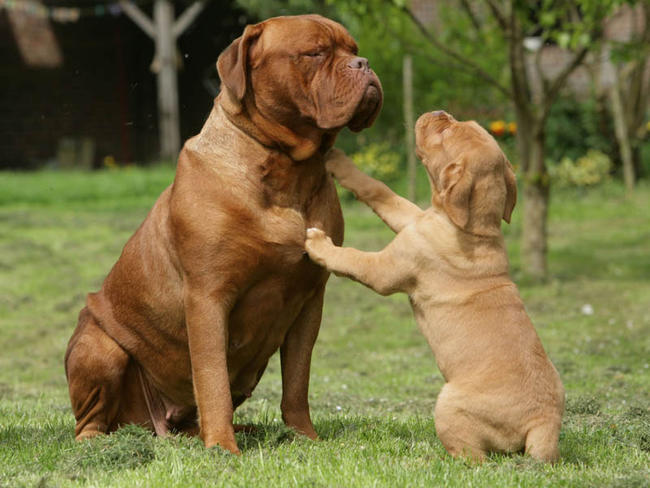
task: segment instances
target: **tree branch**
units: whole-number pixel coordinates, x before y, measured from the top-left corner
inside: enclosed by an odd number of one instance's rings
[[[508,24],[507,28],[510,34],[509,45],[509,60],[511,76],[512,94],[516,110],[519,118],[526,121],[531,126],[537,123],[534,111],[535,107],[531,100],[530,80],[526,68],[526,57],[523,44],[523,33],[514,8],[512,8],[507,22]]]
[[[509,25],[506,14],[500,8],[498,3],[493,0],[485,0],[502,30],[507,33],[508,31],[508,25]]]
[[[205,7],[207,3],[200,1],[196,1],[189,7],[178,17],[173,26],[173,34],[176,39],[190,26]]]
[[[469,76],[475,76],[476,72],[471,68],[466,65],[455,63],[450,61],[446,62],[436,58],[430,54],[425,52],[421,53],[417,54],[422,56],[438,66],[446,68],[450,70],[456,71],[460,72]],[[503,94],[509,99],[511,95],[510,92]],[[411,47],[410,52],[417,52],[417,50]],[[414,46],[411,44],[406,44],[406,46]]]
[[[544,120],[548,114],[552,105],[557,97],[560,91],[565,84],[568,78],[577,67],[581,65],[589,51],[589,47],[584,47],[575,53],[572,59],[556,77],[549,83],[547,88],[544,91],[544,99],[542,105],[542,120]]]
[[[155,40],[156,38],[156,30],[153,22],[137,5],[126,0],[120,0],[119,4],[122,9],[132,21],[136,24],[150,37]]]
[[[476,31],[480,34],[481,32],[481,23],[473,11],[471,6],[468,0],[460,0],[460,3],[470,19],[470,20]]]
[[[494,86],[506,96],[511,96],[508,88],[503,85],[478,65],[464,56],[440,42],[420,21],[410,8],[406,6],[401,8],[411,20],[422,34],[431,44],[445,55],[466,66],[471,69],[473,73]]]

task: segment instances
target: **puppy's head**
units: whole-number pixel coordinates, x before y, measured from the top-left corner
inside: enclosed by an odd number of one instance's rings
[[[474,121],[459,122],[444,111],[436,111],[423,114],[416,123],[416,143],[418,157],[422,160],[431,181],[433,205],[443,209],[455,225],[464,230],[473,234],[487,236],[494,236],[500,233],[500,218],[509,223],[516,201],[517,192],[514,172],[511,165],[492,136]]]

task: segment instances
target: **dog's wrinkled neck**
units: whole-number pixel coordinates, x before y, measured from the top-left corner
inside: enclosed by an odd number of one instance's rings
[[[319,151],[323,154],[331,147],[336,134],[324,134],[319,131],[313,131],[306,135],[300,135],[278,122],[269,120],[257,109],[253,103],[246,103],[246,99],[241,103],[233,101],[228,92],[222,92],[215,101],[215,105],[219,105],[230,122],[260,144],[269,149],[285,153],[294,161],[301,161],[309,159]]]
[[[223,156],[232,163],[225,166],[220,163],[216,165],[208,163],[220,172],[233,171],[240,175],[241,181],[246,181],[257,189],[251,192],[260,196],[262,206],[292,207],[300,211],[309,206],[309,202],[324,184],[327,178],[324,162],[324,153],[329,149],[329,145],[317,148],[306,158],[299,160],[292,158],[290,153],[267,139],[265,134],[246,117],[227,112],[217,97],[214,108],[199,135],[187,142],[187,148],[196,152],[214,155],[207,160],[220,161]],[[241,153],[242,147],[246,147],[246,157],[238,157]]]

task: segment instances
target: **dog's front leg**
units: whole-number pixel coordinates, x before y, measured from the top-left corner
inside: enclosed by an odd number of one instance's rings
[[[305,248],[312,260],[336,274],[348,277],[365,285],[382,295],[388,295],[398,292],[409,292],[414,284],[414,278],[413,261],[407,258],[399,249],[405,247],[400,245],[405,239],[403,233],[398,234],[394,240],[380,252],[365,252],[352,248],[335,246],[329,237],[321,229],[309,228],[307,232]]]
[[[227,365],[228,317],[232,300],[222,294],[207,293],[205,288],[189,286],[184,298],[194,393],[199,415],[200,436],[206,447],[220,446],[236,454],[240,454],[235,438],[233,423],[233,407]]]
[[[311,354],[320,326],[322,312],[325,283],[305,305],[297,318],[289,330],[281,347],[281,360],[282,382],[283,388],[281,406],[283,420],[287,426],[312,439],[316,439],[317,435],[311,422],[308,400],[308,390],[310,371]]]

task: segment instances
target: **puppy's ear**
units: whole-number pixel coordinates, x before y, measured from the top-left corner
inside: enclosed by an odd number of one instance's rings
[[[512,166],[508,160],[505,161],[504,177],[506,189],[506,198],[503,216],[503,220],[509,224],[511,220],[511,216],[517,200],[517,188],[515,175]]]
[[[262,24],[246,25],[243,35],[232,42],[220,55],[217,62],[217,70],[222,83],[231,93],[237,101],[241,101],[245,95],[247,82],[247,75],[248,53],[252,44],[260,35],[263,29]]]
[[[442,205],[447,214],[454,224],[463,229],[468,226],[470,215],[470,200],[473,188],[473,176],[466,167],[466,162],[462,157],[444,167],[440,176],[440,182],[442,189]]]

